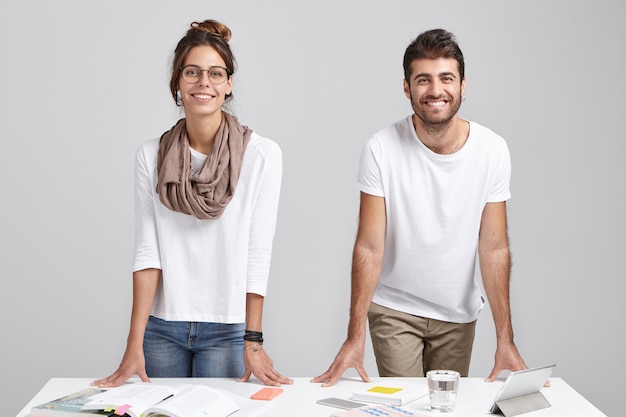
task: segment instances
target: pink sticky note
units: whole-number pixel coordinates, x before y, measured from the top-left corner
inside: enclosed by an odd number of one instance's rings
[[[122,416],[127,413],[125,412],[133,406],[126,404],[124,405],[120,406],[115,410],[115,414],[121,416]]]

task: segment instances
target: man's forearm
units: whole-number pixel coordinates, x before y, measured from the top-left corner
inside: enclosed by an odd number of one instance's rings
[[[490,252],[480,254],[480,265],[485,289],[489,301],[496,330],[496,334],[498,341],[513,341],[513,333],[511,321],[510,298],[510,253],[508,247],[488,251]]]
[[[350,320],[348,328],[348,339],[364,339],[365,335],[365,323],[375,288],[377,284],[381,269],[382,263],[382,253],[377,253],[357,245],[354,250],[352,267],[350,316]]]

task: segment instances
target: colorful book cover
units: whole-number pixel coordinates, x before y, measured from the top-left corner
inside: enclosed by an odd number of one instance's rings
[[[96,411],[89,411],[81,410],[81,407],[89,401],[92,396],[102,393],[103,390],[95,388],[87,388],[82,390],[46,403],[36,406],[31,409],[31,417],[91,417],[103,415],[109,415],[104,413]]]

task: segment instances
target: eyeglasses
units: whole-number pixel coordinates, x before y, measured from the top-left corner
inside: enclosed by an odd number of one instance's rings
[[[198,83],[202,77],[202,73],[206,71],[210,80],[211,84],[216,85],[221,84],[227,80],[231,73],[228,69],[220,66],[213,66],[206,70],[204,70],[199,67],[195,65],[188,65],[179,69],[181,71],[182,77],[187,83],[192,84]]]

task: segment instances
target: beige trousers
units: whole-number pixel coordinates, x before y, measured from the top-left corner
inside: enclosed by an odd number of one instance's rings
[[[384,377],[390,376],[397,377],[423,377],[428,370],[439,369],[457,370],[463,377],[468,375],[471,354],[475,332],[476,321],[465,324],[459,324],[416,316],[391,309],[372,303],[368,315],[370,331],[379,374]]]

